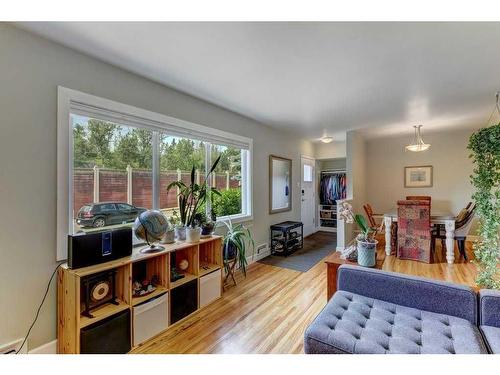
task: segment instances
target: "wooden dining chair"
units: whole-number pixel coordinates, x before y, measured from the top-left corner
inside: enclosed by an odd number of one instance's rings
[[[430,203],[428,200],[402,200],[398,202],[398,230],[397,257],[403,259],[408,259],[431,263],[432,258],[431,247]]]
[[[370,204],[366,203],[368,204],[363,205],[364,210],[368,218],[369,224],[371,228],[375,233],[375,235],[382,232],[384,224],[383,215],[374,213],[372,208]],[[377,223],[376,219],[381,219],[381,223]]]
[[[429,201],[429,204],[431,204],[431,196],[406,196],[406,200],[422,200]]]
[[[456,240],[460,255],[467,261],[467,256],[465,248],[465,241],[468,234],[472,226],[475,215],[475,205],[472,206],[472,203],[470,203],[465,207],[466,213],[462,216],[458,216],[455,225],[454,240]],[[437,239],[441,239],[443,251],[446,251],[445,238],[446,240],[446,234],[444,229],[440,229],[436,235],[433,235],[433,242]]]

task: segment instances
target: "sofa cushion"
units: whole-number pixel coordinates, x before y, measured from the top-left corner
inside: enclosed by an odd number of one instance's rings
[[[305,353],[372,353],[376,354],[389,353],[422,354],[429,353],[487,353],[478,328],[466,319],[416,309],[402,306],[344,291],[337,291],[330,301],[306,331],[305,336]]]
[[[496,354],[500,354],[500,328],[496,327],[488,326],[480,326],[480,329],[483,334],[484,337],[487,345],[491,353]]]

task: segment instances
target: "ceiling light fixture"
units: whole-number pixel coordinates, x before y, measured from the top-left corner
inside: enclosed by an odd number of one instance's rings
[[[430,148],[431,145],[429,144],[424,143],[424,142],[421,135],[421,129],[422,125],[417,125],[419,126],[414,126],[415,132],[414,138],[412,144],[405,146],[406,150],[414,152],[419,152],[424,151]]]
[[[322,137],[320,140],[322,141],[320,142],[327,143],[331,143],[333,141],[333,137],[327,136]]]

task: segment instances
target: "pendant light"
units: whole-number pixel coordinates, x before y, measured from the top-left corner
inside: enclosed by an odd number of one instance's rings
[[[327,136],[322,137],[320,140],[322,141],[320,142],[327,143],[331,143],[333,141],[333,137]]]
[[[424,151],[430,148],[431,145],[429,144],[424,143],[424,142],[421,135],[421,129],[422,125],[417,125],[419,126],[414,126],[415,132],[414,138],[412,144],[405,146],[406,150],[414,152],[419,152]]]

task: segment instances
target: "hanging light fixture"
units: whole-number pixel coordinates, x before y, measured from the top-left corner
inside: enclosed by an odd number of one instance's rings
[[[322,137],[320,140],[322,141],[320,142],[327,143],[331,143],[333,141],[333,137],[327,136]]]
[[[417,125],[419,126],[414,126],[415,132],[414,138],[412,144],[405,146],[406,150],[414,152],[419,152],[424,151],[430,148],[431,145],[429,144],[424,143],[424,142],[421,135],[421,129],[422,125]]]

